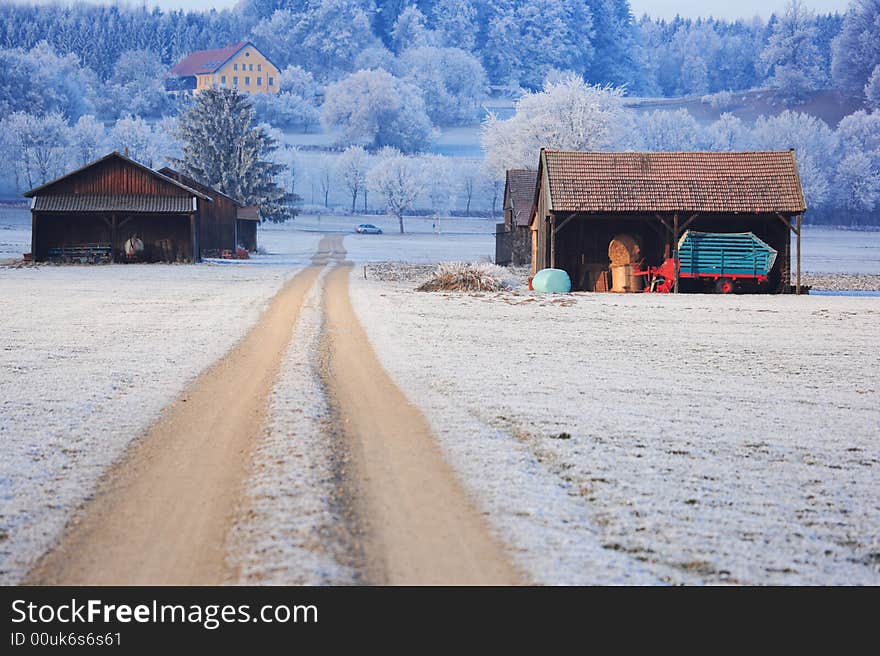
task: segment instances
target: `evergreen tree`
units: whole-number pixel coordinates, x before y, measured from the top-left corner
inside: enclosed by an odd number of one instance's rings
[[[248,98],[232,88],[212,88],[199,93],[190,108],[179,118],[178,136],[184,156],[176,162],[184,173],[247,204],[259,204],[262,219],[277,222],[292,218],[293,213],[288,204],[289,198],[275,180],[283,171],[283,166],[272,161],[273,154],[277,149],[277,143],[268,133],[264,126],[254,124],[255,111]]]

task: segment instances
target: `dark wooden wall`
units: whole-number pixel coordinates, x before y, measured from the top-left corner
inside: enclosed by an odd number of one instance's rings
[[[40,191],[40,195],[90,194],[94,195],[118,195],[125,194],[175,196],[190,196],[187,191],[119,158],[111,158],[99,162],[85,170],[63,179]]]

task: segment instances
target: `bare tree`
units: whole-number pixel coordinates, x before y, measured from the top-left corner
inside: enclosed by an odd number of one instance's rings
[[[367,176],[367,184],[370,189],[381,195],[386,205],[388,212],[398,219],[401,234],[405,233],[403,216],[406,211],[411,209],[424,185],[424,176],[421,164],[416,158],[408,157],[401,155],[394,155],[379,160],[372,168]]]
[[[369,156],[362,146],[350,146],[337,158],[337,170],[340,177],[351,194],[351,213],[355,212],[358,193],[364,189],[366,212],[366,178],[369,162]]]

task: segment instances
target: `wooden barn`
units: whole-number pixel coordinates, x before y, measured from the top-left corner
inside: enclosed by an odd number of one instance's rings
[[[256,250],[256,227],[260,213],[219,192],[170,169],[155,171],[117,152],[113,152],[57,179],[27,192],[25,196],[31,198],[32,228],[32,253],[35,261],[85,262],[197,262],[203,257],[221,256],[225,250],[233,254],[237,244],[243,244],[250,250]],[[137,240],[142,248],[133,256],[125,251],[131,239]]]
[[[503,201],[504,222],[498,225],[496,231],[496,264],[520,266],[529,264],[531,260],[531,237],[529,226],[534,201],[537,175],[535,170],[513,169],[506,172],[506,176]]]
[[[212,201],[207,195],[153,170],[117,152],[114,152],[24,194],[31,199],[32,227],[32,253],[35,261],[59,260],[64,261],[98,261],[103,253],[105,261],[124,261],[125,243],[134,235],[142,241],[143,249],[138,259],[142,261],[199,261],[202,245],[199,239],[200,212]]]
[[[203,246],[202,257],[221,257],[224,251],[234,251],[237,246],[241,246],[250,252],[257,251],[257,225],[259,221],[259,208],[255,206],[247,206],[217,189],[200,183],[192,178],[166,166],[158,172],[208,196],[212,202],[204,203],[200,206],[200,241]]]
[[[646,265],[659,265],[665,258],[676,257],[679,241],[686,230],[714,233],[752,233],[778,253],[763,290],[785,294],[791,290],[791,234],[795,233],[799,246],[801,217],[806,208],[794,151],[751,152],[696,152],[618,153],[541,150],[534,208],[530,219],[533,273],[544,268],[562,268],[570,275],[574,290],[609,291],[611,287],[609,248],[613,240],[632,245]],[[800,290],[800,259],[798,255],[796,290]],[[688,291],[688,281],[682,280],[681,291]],[[676,271],[675,291],[680,288]]]

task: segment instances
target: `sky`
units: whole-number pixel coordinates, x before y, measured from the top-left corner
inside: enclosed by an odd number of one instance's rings
[[[685,17],[713,16],[726,19],[749,18],[757,15],[767,19],[775,10],[778,14],[786,4],[786,0],[701,0],[630,0],[635,15],[639,16],[644,13],[665,18],[673,18],[677,13]],[[238,0],[146,0],[146,2],[136,0],[120,3],[132,5],[146,4],[150,6],[157,5],[164,9],[192,9],[231,8]],[[850,0],[806,0],[806,4],[818,12],[844,12]],[[32,2],[52,2],[56,0],[18,0]],[[9,0],[0,0],[1,3]],[[110,0],[104,0],[109,4]]]

